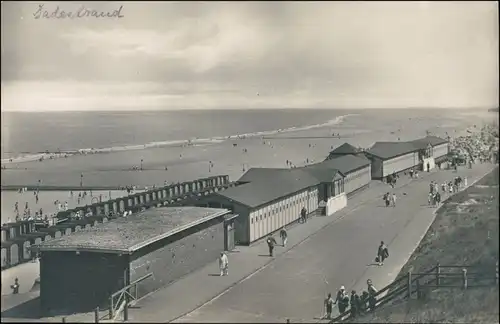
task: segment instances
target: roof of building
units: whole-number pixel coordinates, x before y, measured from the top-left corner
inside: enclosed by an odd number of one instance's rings
[[[41,243],[36,246],[40,251],[88,251],[108,253],[124,253],[129,254],[145,246],[212,219],[230,213],[225,209],[206,208],[196,207],[163,207],[161,208],[149,209],[145,211],[130,215],[126,217],[121,217],[105,223],[100,223],[93,227],[82,230],[60,238]]]
[[[433,136],[428,136],[408,142],[411,143],[415,146],[421,149],[425,149],[429,144],[433,147],[439,145],[448,143],[448,140],[439,137]]]
[[[330,165],[323,162],[310,165],[300,168],[311,175],[317,179],[318,183],[327,182],[332,182],[333,180],[337,180],[343,178],[343,174],[336,169],[331,167]]]
[[[372,155],[379,157],[383,159],[390,159],[396,157],[413,152],[420,150],[409,142],[376,142],[372,147],[365,152]]]
[[[273,176],[280,172],[287,171],[291,170],[290,169],[280,168],[251,168],[238,179],[237,182],[249,182],[260,181],[265,180],[271,176]]]
[[[358,155],[346,155],[328,159],[321,163],[326,163],[330,165],[330,167],[339,170],[342,174],[346,175],[361,168],[365,167],[371,164],[370,160],[364,156]]]
[[[343,144],[331,151],[330,154],[355,154],[359,152],[359,151],[357,148],[346,142],[346,143]]]
[[[288,196],[303,189],[316,185],[320,182],[313,176],[307,172],[303,171],[301,167],[294,169],[271,169],[275,172],[269,172],[269,170],[261,171],[268,175],[265,177],[257,176],[257,170],[252,177],[260,179],[215,193],[218,195],[234,201],[246,206],[253,208],[269,203],[277,199]]]

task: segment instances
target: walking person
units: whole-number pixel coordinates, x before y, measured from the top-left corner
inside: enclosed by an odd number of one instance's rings
[[[389,256],[388,249],[384,242],[382,240],[379,246],[377,254],[378,265],[381,266],[384,264],[384,260]]]
[[[395,193],[393,193],[391,197],[392,206],[395,207],[396,207],[396,202],[397,198]]]
[[[228,259],[227,255],[223,252],[221,252],[220,255],[219,260],[220,276],[227,276],[228,274]]]
[[[287,239],[287,231],[284,225],[280,232],[280,236],[282,241],[282,246],[285,247],[286,247]]]
[[[307,221],[307,210],[304,205],[304,207],[301,210],[301,214],[300,218],[303,224],[304,223]]]
[[[342,285],[337,293],[336,299],[333,304],[337,304],[338,302],[339,313],[342,314],[345,312],[347,307],[349,303],[349,297],[345,291],[345,287],[343,286]]]
[[[268,245],[269,253],[270,257],[273,257],[273,253],[274,247],[277,243],[275,239],[270,234],[266,241]]]
[[[430,164],[428,161],[426,167],[427,165],[427,172],[430,172]]]
[[[17,279],[16,277],[13,285],[11,285],[12,292],[13,291],[12,293],[15,294],[19,294],[19,291],[20,285],[18,281],[18,277]]]
[[[331,293],[328,293],[328,295],[324,302],[325,310],[325,316],[324,314],[323,318],[331,319],[332,310],[333,310],[334,301],[331,295]]]
[[[385,193],[383,198],[385,202],[385,206],[388,207],[390,206],[390,194],[388,191],[386,194]]]

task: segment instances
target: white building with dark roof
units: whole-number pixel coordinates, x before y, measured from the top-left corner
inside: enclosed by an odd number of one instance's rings
[[[367,158],[372,161],[371,170],[372,179],[385,180],[389,175],[396,174],[418,167],[420,165],[419,154],[419,148],[408,142],[376,142],[372,147],[364,152]]]

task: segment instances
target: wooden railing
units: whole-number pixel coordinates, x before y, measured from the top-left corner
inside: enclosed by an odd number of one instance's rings
[[[488,287],[499,284],[498,260],[494,268],[489,271],[478,271],[478,266],[443,266],[438,263],[436,266],[423,273],[413,273],[410,271],[405,275],[397,279],[393,282],[376,293],[373,297],[375,300],[373,307],[366,307],[367,311],[371,311],[399,298],[411,298],[415,295],[417,299],[421,299],[428,290],[426,288],[458,288],[465,289],[477,287]],[[330,323],[340,323],[353,318],[350,308],[348,310],[331,320]]]
[[[141,282],[153,276],[153,273],[150,273],[140,278],[139,278],[110,296],[109,305],[109,319],[114,320],[123,312],[125,321],[128,320],[128,306],[133,303],[137,301],[138,297],[138,287]]]

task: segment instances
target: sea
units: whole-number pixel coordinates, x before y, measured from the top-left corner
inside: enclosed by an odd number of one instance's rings
[[[120,149],[137,149],[141,146],[178,144],[187,141],[220,141],[232,136],[260,136],[320,128],[331,127],[332,133],[337,129],[342,128],[347,118],[356,116],[356,124],[350,126],[360,132],[386,128],[391,131],[397,130],[400,121],[413,118],[416,124],[421,120],[433,120],[440,123],[453,126],[457,119],[477,115],[469,110],[458,111],[449,109],[434,110],[424,109],[353,109],[349,110],[337,109],[260,109],[256,110],[199,110],[177,111],[126,111],[110,112],[106,111],[90,112],[1,112],[1,154],[2,162],[9,159],[29,156],[46,152],[73,151],[91,149],[107,150]],[[426,129],[427,124],[421,124],[422,129]],[[428,126],[435,126],[433,122]]]

